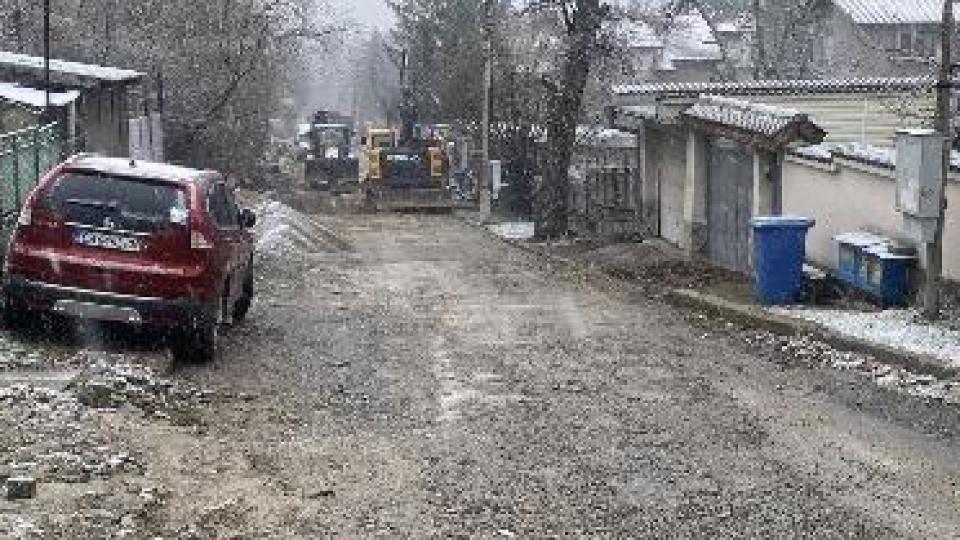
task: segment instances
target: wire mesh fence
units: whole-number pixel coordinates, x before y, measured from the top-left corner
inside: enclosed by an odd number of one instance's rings
[[[10,227],[16,220],[23,202],[45,173],[58,164],[63,157],[64,145],[56,122],[47,125],[32,127],[0,135],[0,196],[0,225],[5,229]]]

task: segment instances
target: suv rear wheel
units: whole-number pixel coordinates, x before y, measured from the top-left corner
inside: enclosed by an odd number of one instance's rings
[[[254,294],[254,283],[253,266],[251,262],[249,269],[244,278],[241,295],[234,304],[233,313],[233,321],[240,322],[244,320],[251,306]]]
[[[170,338],[169,344],[174,360],[178,362],[189,363],[206,363],[211,362],[216,358],[220,345],[219,326],[215,321],[201,323],[195,327],[182,329],[173,333]]]

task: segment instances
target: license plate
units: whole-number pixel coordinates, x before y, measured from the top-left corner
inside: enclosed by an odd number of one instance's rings
[[[74,231],[74,244],[90,247],[123,251],[128,252],[140,252],[142,248],[140,240],[134,237],[125,236],[94,231]]]

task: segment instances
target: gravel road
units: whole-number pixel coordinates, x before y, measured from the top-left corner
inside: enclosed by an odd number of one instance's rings
[[[616,281],[597,280],[505,244],[482,231],[445,216],[340,216],[323,220],[353,247],[306,250],[297,256],[261,260],[257,300],[249,321],[229,332],[223,358],[207,366],[178,366],[165,375],[202,396],[188,421],[159,420],[118,411],[97,421],[120,438],[139,471],[108,477],[96,488],[106,492],[125,484],[133,501],[117,501],[109,531],[125,527],[128,537],[202,538],[435,537],[487,538],[596,537],[687,537],[960,538],[960,407],[893,392],[855,374],[762,351],[719,323],[702,321]],[[39,497],[19,511],[75,507],[83,492],[41,483]],[[118,518],[136,504],[135,518]]]

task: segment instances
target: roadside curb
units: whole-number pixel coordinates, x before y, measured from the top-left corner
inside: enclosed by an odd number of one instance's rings
[[[675,289],[665,288],[664,300],[672,305],[691,310],[708,313],[780,335],[792,336],[811,335],[837,349],[869,355],[885,363],[903,368],[920,375],[930,375],[941,379],[960,378],[960,369],[946,365],[943,361],[928,355],[911,353],[843,334],[819,324],[769,312],[758,306],[752,306],[731,302],[716,296],[689,289]],[[546,258],[560,265],[582,267],[581,262],[552,254],[535,248],[524,242],[499,236],[482,223],[471,220],[466,216],[454,215],[457,219],[466,225],[480,229],[492,238],[531,254]],[[619,279],[606,272],[597,270],[608,279]]]
[[[948,379],[960,376],[960,369],[946,365],[943,361],[928,355],[911,353],[843,334],[819,324],[769,312],[758,306],[750,306],[730,302],[716,296],[689,289],[669,289],[666,298],[672,303],[686,308],[707,312],[781,335],[795,336],[800,335],[811,335],[838,349],[870,355],[886,363],[901,367],[917,374],[929,375],[942,379]]]

